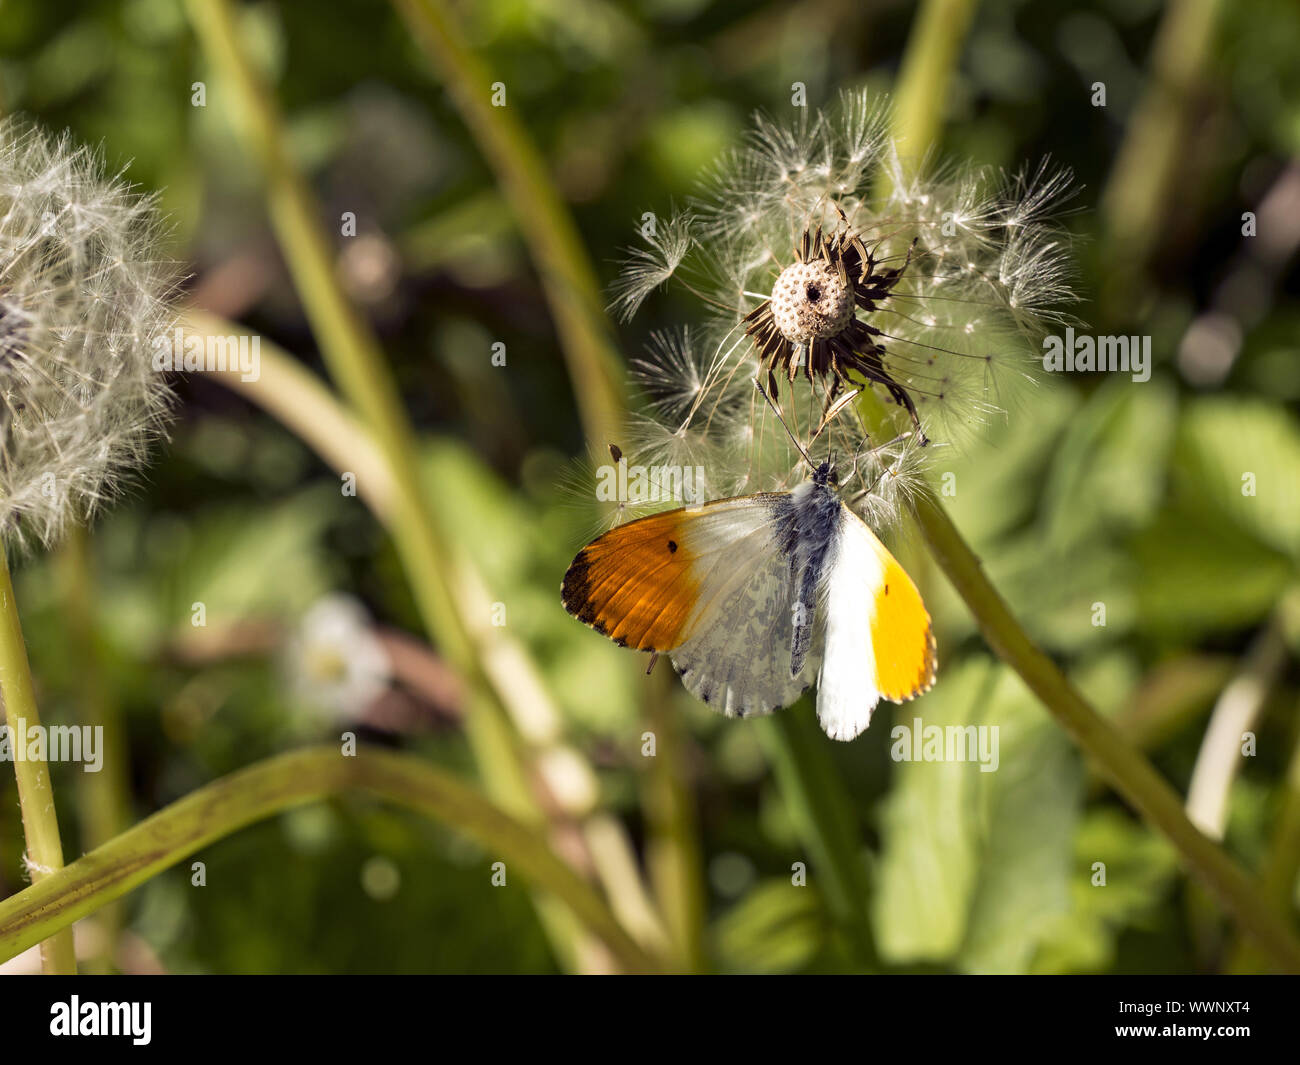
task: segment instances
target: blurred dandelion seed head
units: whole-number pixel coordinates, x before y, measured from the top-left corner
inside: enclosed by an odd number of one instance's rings
[[[631,366],[649,404],[630,441],[634,461],[651,463],[689,454],[706,469],[714,495],[792,486],[807,475],[806,465],[752,384],[760,379],[816,462],[834,456],[844,498],[877,525],[891,521],[906,498],[920,487],[935,447],[967,442],[980,425],[1012,408],[1018,386],[1032,382],[1045,332],[1071,319],[1060,308],[1071,301],[1072,245],[1058,218],[1074,187],[1070,173],[1044,164],[1015,175],[968,167],[908,166],[894,150],[887,109],[864,93],[847,93],[830,112],[801,111],[787,123],[759,115],[747,141],[718,162],[689,206],[647,228],[613,289],[613,307],[626,319],[659,287],[676,282],[697,299],[705,313],[686,330],[654,333],[646,355]],[[886,407],[886,424],[869,431],[851,395],[873,389]]]
[[[0,121],[0,535],[16,546],[52,543],[68,521],[89,518],[146,460],[149,444],[164,426],[171,396],[165,379],[151,364],[157,338],[165,336],[175,320],[176,267],[160,254],[163,224],[152,197],[138,195],[119,177],[106,176],[96,153],[12,119]]]

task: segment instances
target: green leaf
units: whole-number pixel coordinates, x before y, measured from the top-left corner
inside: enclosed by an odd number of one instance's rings
[[[1046,455],[1051,454],[1060,433],[1077,411],[1078,401],[1071,391],[1051,382],[1043,382],[1014,414],[1014,421],[996,421],[984,428],[978,445],[965,449],[953,447],[938,449],[930,457],[939,491],[945,490],[944,475],[951,472],[951,495],[943,497],[955,521],[971,541],[982,546],[1029,520],[1037,504],[1037,486],[1042,480]]]
[[[787,878],[773,878],[757,885],[717,921],[714,928],[715,950],[721,969],[731,972],[778,973],[798,971],[817,953],[826,938],[827,932],[818,894],[812,886],[796,887]]]
[[[1070,907],[1047,930],[1031,970],[1050,973],[1104,970],[1113,962],[1118,935],[1127,928],[1150,926],[1159,912],[1167,905],[1167,893],[1178,872],[1174,850],[1164,839],[1120,811],[1108,808],[1091,811],[1081,821],[1073,843],[1074,868],[1070,886]]]
[[[881,954],[893,962],[946,961],[962,970],[976,972],[1021,972],[1069,901],[1070,840],[1080,799],[1080,769],[1067,739],[1041,712],[1022,683],[1004,668],[978,659],[947,673],[939,686],[919,704],[900,710],[894,736],[899,751],[906,751],[910,737],[897,732],[903,723],[913,730],[918,716],[923,726],[986,726],[997,740],[995,768],[987,771],[970,755],[967,761],[903,761],[885,809],[875,917]]]
[[[965,937],[968,913],[976,877],[976,828],[973,804],[976,767],[954,762],[899,762],[895,783],[883,805],[881,818],[882,848],[877,868],[877,888],[872,905],[878,949],[884,959],[899,962],[946,960],[956,952]],[[919,716],[926,726],[965,725],[973,720],[991,668],[982,660],[948,670],[934,690],[919,701],[896,710],[892,738],[898,739],[901,727],[911,729]]]
[[[1133,551],[1137,563],[1139,627],[1146,633],[1192,637],[1202,633],[1237,628],[1257,622],[1269,612],[1284,586],[1296,577],[1294,563],[1225,519],[1204,509],[1190,510],[1172,507],[1162,511],[1157,520],[1134,540]]]
[[[208,515],[193,526],[189,549],[179,560],[173,584],[175,620],[184,626],[190,623],[191,603],[205,603],[208,622],[240,620],[263,613],[278,616],[295,613],[326,592],[331,585],[319,548],[320,535],[328,522],[337,491],[308,490],[274,507],[253,509],[235,508]]]
[[[1186,413],[1179,442],[1175,482],[1181,498],[1196,500],[1228,519],[1263,544],[1300,562],[1300,422],[1282,407],[1264,401],[1231,397],[1215,397],[1198,400]]]
[[[979,874],[965,938],[957,962],[966,972],[1023,973],[1045,935],[1068,906],[1072,839],[1081,798],[1081,763],[1065,734],[1045,717],[1020,679],[1003,668],[989,700],[988,725],[998,728],[1000,761],[997,771],[982,775],[978,783],[984,816],[979,837]]]
[[[1105,531],[1135,528],[1149,520],[1160,501],[1175,426],[1176,404],[1172,391],[1163,381],[1152,381],[1138,386],[1126,378],[1108,381],[1092,395],[1070,422],[1053,458],[1044,493],[1042,519],[1048,543],[1066,550]]]

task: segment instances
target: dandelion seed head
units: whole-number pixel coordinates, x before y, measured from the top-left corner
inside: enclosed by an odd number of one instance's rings
[[[0,535],[19,548],[54,542],[68,521],[89,518],[144,463],[149,445],[165,424],[171,394],[165,380],[152,366],[152,351],[174,322],[175,268],[160,253],[162,222],[153,198],[139,195],[119,177],[107,176],[96,153],[9,118],[0,123]]]
[[[789,266],[781,272],[772,290],[771,304],[777,330],[788,340],[798,343],[814,338],[833,337],[843,332],[853,314],[853,292],[847,281],[827,262],[799,263]]]
[[[703,305],[683,348],[652,352],[638,372],[653,398],[652,414],[709,446],[710,484],[738,492],[781,488],[807,475],[806,465],[752,386],[762,382],[814,459],[834,453],[844,496],[858,495],[862,514],[887,519],[918,488],[933,445],[968,446],[984,424],[1013,408],[1040,365],[1041,337],[1049,327],[1069,320],[1060,308],[1073,300],[1071,241],[1059,222],[1061,205],[1074,191],[1071,175],[1046,163],[1013,175],[981,168],[905,162],[891,140],[888,107],[864,93],[848,93],[828,112],[800,109],[789,121],[758,114],[747,140],[708,169],[700,191],[671,233],[672,256],[661,256],[658,274],[684,284]],[[862,390],[873,391],[885,409],[884,424],[865,425],[855,402],[840,402]],[[639,293],[651,278],[645,258],[632,258],[616,293]]]

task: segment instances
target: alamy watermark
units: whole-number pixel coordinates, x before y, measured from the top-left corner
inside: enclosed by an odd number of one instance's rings
[[[201,372],[239,372],[243,381],[252,382],[260,378],[260,335],[205,335],[194,333],[186,336],[182,327],[176,327],[173,335],[161,334],[154,338],[152,364],[154,371]]]
[[[707,497],[704,468],[697,466],[661,466],[647,467],[620,461],[612,465],[608,464],[597,467],[596,498],[603,502],[643,503],[666,502],[699,503]]]
[[[84,772],[92,773],[101,771],[103,764],[103,726],[27,726],[23,718],[16,718],[16,725],[0,725],[0,762],[80,762]]]
[[[1133,382],[1147,382],[1151,375],[1151,336],[1095,336],[1084,334],[1076,336],[1072,327],[1067,327],[1064,337],[1053,335],[1043,338],[1043,369],[1048,372],[1090,372],[1094,371],[1131,373]]]
[[[916,717],[911,725],[895,725],[890,734],[893,742],[890,750],[891,758],[899,762],[978,762],[981,772],[995,772],[1000,764],[998,726],[972,725],[923,725],[922,718]]]
[[[151,1043],[151,1002],[124,1001],[116,1002],[88,1000],[83,1002],[78,995],[73,994],[68,1001],[54,1001],[50,1007],[49,1035],[58,1037],[67,1036],[80,1037],[93,1036],[130,1037],[133,1045],[142,1046]]]

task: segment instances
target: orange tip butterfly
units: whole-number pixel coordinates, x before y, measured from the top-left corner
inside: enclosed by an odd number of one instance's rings
[[[812,478],[789,492],[762,493],[693,505],[629,522],[600,536],[577,555],[563,579],[562,602],[570,613],[624,647],[669,654],[688,691],[730,717],[765,714],[792,703],[816,681],[818,721],[831,739],[852,740],[865,729],[880,698],[902,703],[928,690],[935,680],[936,654],[930,619],[915,584],[873,532],[837,495],[835,473],[829,460],[816,468]]]

